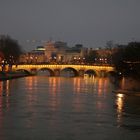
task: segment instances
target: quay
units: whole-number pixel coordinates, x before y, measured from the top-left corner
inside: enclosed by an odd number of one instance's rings
[[[29,74],[16,72],[0,72],[0,81],[8,80],[18,78],[29,76]]]

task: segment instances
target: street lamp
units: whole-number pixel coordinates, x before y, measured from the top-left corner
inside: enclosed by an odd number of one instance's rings
[[[6,67],[5,67],[7,63],[7,61],[6,60],[2,60],[2,72],[5,72]]]

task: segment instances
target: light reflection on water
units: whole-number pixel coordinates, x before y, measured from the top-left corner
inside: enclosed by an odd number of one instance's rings
[[[118,92],[116,100],[117,110],[117,119],[118,125],[119,127],[122,123],[123,114],[124,100],[124,95],[119,93]]]
[[[70,140],[81,139],[79,140],[103,139],[112,140],[110,139],[131,140],[138,140],[140,136],[140,98],[135,96],[131,96],[120,93],[113,93],[114,87],[115,87],[108,78],[95,78],[91,80],[80,78],[67,78],[55,77],[35,76],[6,81],[0,82],[0,140],[19,139],[32,139],[36,140],[40,139],[44,140],[48,139],[54,140],[59,139],[64,140],[68,139]],[[124,81],[122,81],[124,88]]]

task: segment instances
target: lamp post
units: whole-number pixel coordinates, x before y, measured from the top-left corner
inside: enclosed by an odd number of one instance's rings
[[[5,72],[6,68],[6,64],[7,64],[6,60],[2,60],[2,72]]]
[[[8,70],[9,72],[12,71],[12,66],[14,62],[13,56],[10,55],[8,63],[8,67],[9,65]]]

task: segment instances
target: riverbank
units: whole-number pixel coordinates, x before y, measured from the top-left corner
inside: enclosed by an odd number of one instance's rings
[[[126,90],[131,91],[140,92],[140,80],[135,78],[129,77],[123,77],[121,81],[120,82],[120,87],[122,90]]]
[[[0,72],[0,81],[8,80],[18,78],[29,76],[30,75],[25,73],[19,72]]]
[[[132,77],[126,77],[118,78],[114,77],[116,78],[111,78],[111,82],[115,85],[116,89],[112,92],[117,93],[119,93],[128,95],[132,95],[135,96],[133,95],[140,96],[140,80]]]

